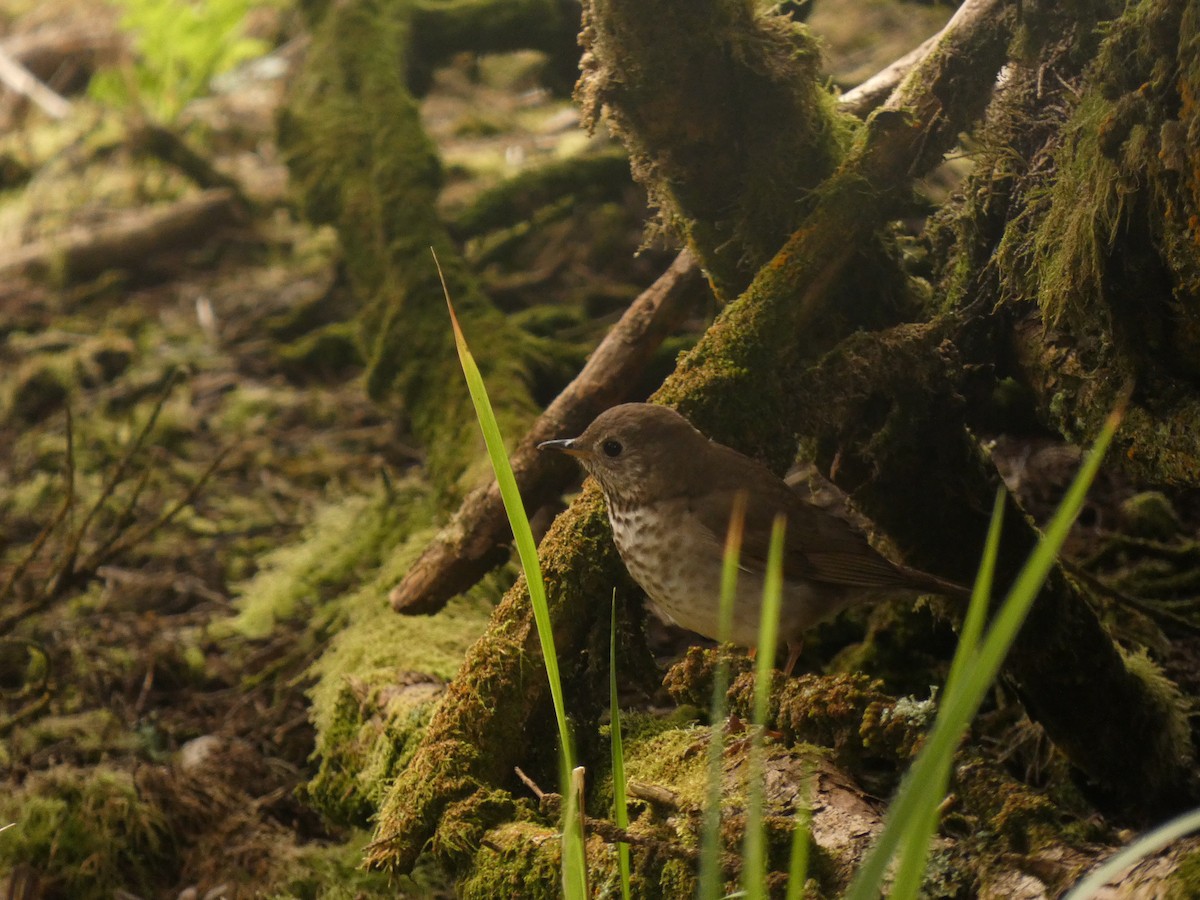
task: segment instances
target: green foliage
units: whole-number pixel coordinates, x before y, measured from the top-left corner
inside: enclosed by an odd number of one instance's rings
[[[742,881],[746,896],[754,900],[766,900],[767,840],[763,811],[765,786],[763,741],[769,709],[783,588],[783,554],[786,519],[781,513],[774,520],[768,555],[757,650],[751,742],[750,746],[748,798],[744,841]]]
[[[490,403],[482,375],[470,351],[456,316],[443,278],[442,285],[451,319],[456,348],[514,537],[533,611],[559,732],[559,748],[565,806],[563,817],[562,875],[563,893],[567,899],[587,897],[586,859],[582,823],[578,814],[580,807],[579,785],[583,778],[577,778],[572,734],[564,703],[551,619],[537,549],[495,415]]]
[[[21,789],[0,800],[0,824],[14,823],[0,832],[0,871],[7,871],[19,864],[31,865],[41,872],[46,882],[58,885],[61,896],[83,899],[111,897],[118,886],[148,887],[176,864],[175,851],[168,838],[169,828],[160,808],[142,798],[130,774],[105,767],[86,770],[62,766],[32,775]]]
[[[96,99],[118,106],[136,106],[158,121],[172,122],[189,101],[204,94],[213,78],[248,60],[263,54],[270,48],[264,41],[246,37],[241,31],[253,0],[111,0],[121,11],[120,26],[132,35],[135,58],[129,67],[99,73],[92,81],[90,91]]]

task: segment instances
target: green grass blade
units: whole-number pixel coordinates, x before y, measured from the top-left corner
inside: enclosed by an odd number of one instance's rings
[[[895,900],[915,900],[922,883],[932,836],[937,826],[940,802],[947,789],[953,757],[952,752],[931,763],[927,783],[921,789],[922,807],[905,830],[899,849],[899,860],[890,896]],[[976,661],[980,637],[983,630],[992,589],[1006,495],[1002,487],[997,493],[981,563],[943,694],[943,704],[949,704],[959,691],[970,666]]]
[[[889,811],[884,830],[845,894],[848,900],[876,900],[880,895],[889,863],[907,830],[929,822],[928,804],[940,805],[945,789],[941,773],[948,770],[955,748],[1000,668],[1009,647],[1052,566],[1092,482],[1119,423],[1120,415],[1115,412],[1107,421],[1095,445],[1045,531],[1044,537],[1031,555],[993,621],[971,664],[960,667],[959,687],[947,693],[928,740],[901,785]]]
[[[629,824],[622,735],[617,680],[617,656],[616,652],[617,622],[616,593],[614,589],[610,630],[610,702],[611,720],[610,733],[614,804],[614,822],[622,829],[628,829]],[[627,842],[618,842],[617,847],[622,900],[631,900],[631,884],[630,848]]]
[[[563,896],[569,900],[586,900],[589,896],[587,881],[586,854],[583,823],[584,813],[584,787],[585,771],[583,767],[575,767],[565,776],[562,852],[562,874]]]
[[[711,728],[707,762],[707,794],[702,832],[698,900],[719,900],[723,893],[723,876],[721,863],[720,818],[724,745],[723,725],[726,714],[727,693],[730,679],[728,664],[722,659],[715,672],[710,717]],[[731,632],[739,561],[744,532],[746,494],[738,492],[734,499],[724,550],[718,624],[718,643],[726,644]]]
[[[806,779],[794,818],[787,887],[786,892],[786,900],[802,900],[805,893],[805,883],[807,879],[810,841],[811,819],[811,789],[816,776]]]
[[[719,900],[723,893],[723,876],[721,863],[720,818],[724,740],[723,724],[726,716],[727,693],[730,679],[728,663],[722,658],[715,671],[710,716],[710,734],[707,763],[707,793],[702,833],[698,896],[699,900]],[[740,492],[734,498],[724,549],[718,625],[718,644],[726,644],[730,637],[741,547],[744,534],[746,495]]]
[[[563,778],[567,779],[575,767],[573,743],[565,708],[549,610],[537,550],[501,434],[481,374],[468,346],[456,316],[439,263],[438,266],[459,358],[510,524],[530,597],[558,728]],[[586,897],[586,879],[579,876],[586,871],[583,834],[577,816],[565,815],[563,826],[563,876],[565,897]],[[563,794],[570,799],[570,781],[563,781]]]
[[[1124,869],[1151,855],[1176,840],[1200,829],[1200,808],[1179,816],[1143,835],[1126,847],[1119,851],[1078,883],[1063,900],[1088,900]]]
[[[956,689],[968,665],[975,658],[986,621],[989,602],[993,588],[995,567],[1001,534],[1003,513],[1007,495],[1002,486],[997,492],[982,559],[959,637],[957,648],[946,680],[945,695]]]
[[[756,661],[756,674],[747,791],[747,811],[743,855],[743,888],[749,900],[766,900],[767,859],[764,814],[764,734],[769,705],[782,597],[783,577],[782,573],[784,537],[786,520],[781,514],[774,520],[768,555]]]

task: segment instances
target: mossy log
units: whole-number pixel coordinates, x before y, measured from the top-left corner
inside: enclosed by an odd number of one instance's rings
[[[897,184],[924,160],[936,160],[955,138],[959,121],[980,111],[989,94],[994,70],[1002,61],[1007,18],[1000,17],[965,41],[952,32],[942,40],[971,54],[975,83],[959,79],[958,90],[946,94],[946,103],[914,87],[913,114],[886,113],[862,134],[848,162],[819,193],[813,213],[735,303],[731,303],[659,393],[659,400],[681,406],[708,434],[782,466],[790,461],[794,447],[785,398],[805,360],[830,346],[852,323],[842,310],[841,328],[825,327],[824,306],[844,267],[893,210]],[[475,811],[468,798],[490,796],[531,743],[549,743],[528,733],[534,711],[547,707],[527,594],[521,582],[508,595],[443,702],[409,768],[396,779],[378,819],[377,836],[369,861],[408,870],[432,836],[435,847],[475,842],[493,821],[462,818],[454,810]],[[592,484],[557,522],[541,547],[560,657],[568,661],[568,679],[598,615],[596,598],[609,597],[613,584],[623,583],[597,489]],[[963,72],[957,53],[934,53],[909,78],[914,86],[941,85],[944,71]],[[567,704],[585,710],[594,702],[576,693]],[[969,10],[994,13],[1001,3],[968,4]]]
[[[1128,385],[1135,385],[1131,406],[1114,445],[1123,466],[1143,484],[1200,485],[1200,393],[1196,388],[1200,357],[1200,143],[1195,138],[1200,122],[1200,12],[1182,0],[1145,0],[1136,4],[1098,3],[1097,15],[1119,16],[1104,30],[1030,23],[1048,36],[1040,64],[1014,68],[985,125],[986,149],[965,194],[971,200],[946,216],[957,237],[949,263],[950,295],[1005,307],[1010,347],[1000,356],[1033,392],[1042,422],[1072,441],[1086,443]]]
[[[986,500],[1000,486],[996,471],[968,438],[964,426],[973,424],[963,374],[972,370],[954,344],[972,345],[948,320],[928,325],[901,326],[886,333],[858,335],[846,341],[808,373],[797,418],[816,441],[818,463],[828,466],[838,457],[837,481],[916,565],[938,566],[951,577],[970,582],[983,547],[990,511]],[[1195,759],[1181,697],[1163,678],[1130,663],[1103,629],[1078,585],[1057,571],[1049,579],[1007,658],[1005,670],[1031,717],[1040,722],[1060,750],[1080,770],[1099,801],[1153,813],[1177,810],[1195,798]],[[1040,537],[1012,500],[1008,500],[996,584],[1009,585]]]
[[[413,24],[415,2],[369,2],[329,5],[313,24],[313,41],[280,123],[280,139],[309,219],[337,227],[348,279],[361,304],[359,323],[371,394],[377,397],[393,392],[403,397],[413,431],[428,449],[428,470],[436,489],[448,500],[457,499],[483,475],[476,424],[453,347],[441,286],[429,248],[435,248],[461,323],[492,392],[492,403],[506,433],[522,433],[537,410],[526,385],[532,341],[492,305],[460,257],[434,207],[443,179],[436,151],[420,122],[419,109],[405,79],[403,63],[421,37]]]
[[[709,274],[719,297],[735,298],[811,209],[809,193],[832,172],[840,160],[850,128],[820,80],[818,44],[804,26],[740,0],[700,3],[682,0],[658,3],[652,13],[638,0],[590,0],[584,4],[583,61],[577,96],[593,126],[602,118],[628,148],[635,178],[645,185],[667,228],[684,236]]]

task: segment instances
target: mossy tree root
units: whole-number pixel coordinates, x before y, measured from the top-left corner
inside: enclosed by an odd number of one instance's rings
[[[843,170],[819,192],[815,210],[737,302],[731,304],[663,388],[658,399],[684,408],[703,429],[721,440],[782,465],[792,456],[793,442],[785,398],[804,359],[834,343],[844,330],[813,328],[852,254],[890,214],[897,187],[920,162],[948,148],[966,111],[922,98],[919,88],[909,96],[928,121],[892,113],[867,130]],[[507,596],[440,708],[411,766],[395,783],[381,813],[370,862],[406,870],[411,866],[431,835],[463,829],[465,823],[448,821],[447,810],[505,780],[531,738],[521,739],[534,710],[545,706],[526,592],[520,582]],[[594,485],[558,521],[541,548],[561,657],[575,666],[596,609],[586,604],[609,595],[620,572]],[[989,94],[993,72],[979,67],[980,60],[1001,64],[1006,20],[1001,18],[994,29],[978,32],[985,52],[972,44],[977,89],[949,93],[947,102],[964,103],[977,114]],[[939,84],[937,74],[954,55],[933,53],[919,69],[916,85]]]
[[[965,435],[972,408],[964,398],[975,392],[963,374],[975,371],[954,347],[973,344],[948,320],[930,325],[901,326],[888,332],[858,335],[846,341],[807,373],[796,417],[816,441],[818,462],[827,465],[838,456],[838,482],[916,565],[935,566],[959,581],[972,581],[989,523],[989,499],[1000,483],[994,468]],[[1156,814],[1190,805],[1196,795],[1195,756],[1178,692],[1169,684],[1129,664],[1102,627],[1078,585],[1056,570],[1033,607],[1004,667],[1030,716],[1041,723],[1055,744],[1091,783],[1099,800]],[[1040,537],[1011,499],[1006,512],[996,584],[1009,585]]]
[[[849,128],[821,81],[817,44],[806,28],[784,15],[765,13],[740,0],[699,3],[677,0],[658,4],[651,15],[639,0],[590,0],[584,4],[582,76],[576,94],[593,125],[602,117],[629,149],[634,176],[646,186],[667,227],[687,238],[723,298],[732,299],[744,289],[756,270],[769,259],[812,207],[808,194],[832,172],[841,158]]]
[[[459,255],[435,209],[443,177],[435,148],[421,125],[418,106],[406,82],[403,63],[421,38],[413,23],[417,2],[330,4],[313,23],[313,42],[280,123],[280,140],[309,219],[337,227],[349,281],[362,306],[359,318],[361,340],[368,365],[368,387],[376,397],[393,392],[403,397],[414,432],[428,449],[429,473],[438,492],[448,500],[458,499],[483,473],[473,412],[454,351],[441,288],[429,248],[436,249],[462,325],[492,391],[492,402],[506,433],[523,433],[536,408],[529,394],[526,366],[532,351],[531,340],[492,305]]]

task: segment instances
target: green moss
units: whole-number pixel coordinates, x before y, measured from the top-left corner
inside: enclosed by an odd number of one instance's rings
[[[367,387],[375,398],[392,393],[402,397],[415,435],[428,447],[428,473],[442,499],[453,501],[485,475],[475,418],[455,354],[439,277],[429,250],[435,248],[464,331],[491,391],[491,400],[505,434],[518,435],[536,412],[526,386],[524,336],[494,308],[458,254],[435,209],[443,175],[435,147],[421,126],[418,106],[405,81],[406,62],[413,62],[415,2],[369,2],[325,7],[313,25],[311,46],[281,122],[280,141],[309,219],[337,227],[349,282],[359,304],[358,337],[367,366]]]
[[[1126,527],[1130,533],[1138,536],[1161,540],[1169,540],[1179,534],[1182,528],[1180,521],[1169,499],[1160,491],[1144,491],[1130,497],[1121,503],[1121,515]]]
[[[385,595],[409,567],[432,535],[430,493],[417,482],[405,482],[393,489],[379,488],[373,496],[359,496],[331,502],[322,508],[297,542],[270,553],[258,575],[243,587],[238,616],[225,626],[249,637],[265,637],[281,619],[309,616],[314,634],[338,625],[309,674],[317,680],[311,690],[318,773],[305,789],[309,802],[336,821],[366,826],[391,782],[407,763],[426,725],[443,681],[453,677],[466,650],[482,631],[505,574],[493,576],[434,616],[405,617],[392,612]],[[353,583],[361,586],[342,595]]]
[[[1200,895],[1200,850],[1193,850],[1182,859],[1172,873],[1167,884],[1167,900],[1189,900]]]
[[[380,873],[367,871],[361,865],[363,847],[367,839],[366,833],[358,832],[348,841],[342,844],[320,845],[306,845],[298,849],[286,867],[286,876],[273,893],[269,895],[269,900],[367,900],[371,898],[393,898],[397,895],[396,886]],[[426,895],[439,885],[424,884]]]
[[[553,829],[525,822],[510,822],[488,832],[488,845],[476,854],[471,870],[458,885],[459,895],[464,900],[490,900],[497,897],[518,896],[532,900],[555,900],[561,895],[561,842]]]
[[[31,775],[17,791],[0,798],[0,820],[16,824],[0,832],[0,867],[10,869],[18,864],[34,868],[46,887],[53,886],[63,895],[82,900],[111,897],[116,889],[133,887],[148,895],[155,892],[154,886],[171,880],[170,873],[178,863],[162,811],[141,797],[133,778],[127,773],[102,767],[86,770],[60,767]]]
[[[263,557],[259,573],[241,588],[237,605],[240,611],[230,625],[245,637],[260,638],[271,633],[276,621],[310,613],[323,602],[363,576],[378,568],[387,553],[411,535],[428,527],[431,514],[427,492],[415,481],[402,484],[395,493],[380,487],[373,496],[354,496],[331,502],[318,510],[298,540]]]
[[[820,80],[817,43],[807,29],[787,18],[738,1],[698,4],[685,1],[665,4],[655,16],[646,16],[638,3],[586,3],[582,38],[585,48],[583,72],[576,93],[589,125],[603,121],[628,148],[634,177],[646,186],[652,203],[660,209],[660,224],[683,236],[697,252],[721,297],[733,300],[746,286],[757,269],[769,260],[812,208],[812,190],[838,165],[850,131]]]
[[[105,754],[135,751],[140,748],[140,742],[111,711],[104,709],[92,709],[76,713],[46,716],[33,720],[29,725],[14,729],[8,739],[8,747],[15,758],[27,759],[38,751],[57,746],[68,749],[73,759],[90,759],[98,761]]]

